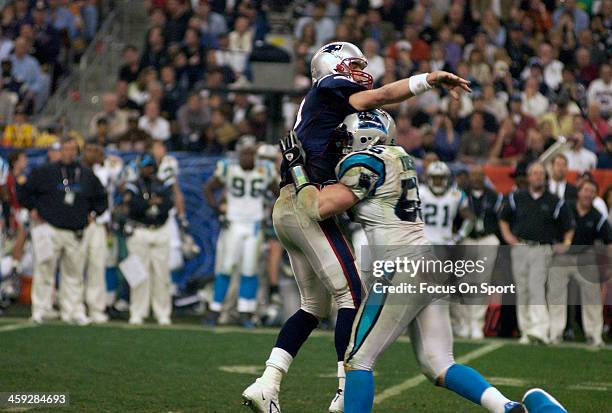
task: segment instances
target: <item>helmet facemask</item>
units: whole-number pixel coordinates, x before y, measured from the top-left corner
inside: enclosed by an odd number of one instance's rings
[[[363,70],[367,65],[367,61],[364,59],[356,57],[350,57],[342,60],[336,67],[336,72],[345,74],[349,76],[356,82],[368,89],[372,89],[373,85],[373,76]]]

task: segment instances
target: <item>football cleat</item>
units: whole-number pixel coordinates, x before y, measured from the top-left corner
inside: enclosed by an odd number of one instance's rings
[[[329,410],[330,413],[343,413],[344,411],[344,394],[342,389],[338,389],[330,405]]]
[[[256,381],[244,390],[242,394],[243,405],[249,407],[254,413],[281,413],[277,392],[269,388],[264,386],[257,381]]]
[[[523,398],[523,404],[525,405],[527,413],[567,413],[567,410],[554,398],[549,394],[543,390],[538,388],[534,388],[526,392]]]
[[[515,402],[511,402],[507,403],[504,407],[504,413],[526,413],[525,409],[521,403]]]

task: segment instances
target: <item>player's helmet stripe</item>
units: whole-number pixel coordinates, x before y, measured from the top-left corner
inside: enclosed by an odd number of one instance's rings
[[[318,223],[324,233],[329,243],[341,266],[349,288],[356,309],[361,303],[361,281],[355,264],[353,255],[342,233],[333,218],[329,218]]]

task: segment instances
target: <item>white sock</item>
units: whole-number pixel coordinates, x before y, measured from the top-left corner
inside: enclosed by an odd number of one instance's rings
[[[345,374],[344,363],[345,362],[342,361],[338,362],[338,369],[337,374],[339,382],[338,388],[342,390],[344,390],[345,384]]]
[[[267,386],[272,388],[278,392],[280,389],[280,385],[284,374],[287,374],[293,358],[289,353],[282,349],[275,347],[271,352],[269,359],[266,362],[266,368],[262,376],[258,381]]]
[[[505,413],[504,406],[511,401],[504,396],[499,390],[494,387],[490,387],[485,390],[481,397],[481,406],[488,410],[489,412],[494,413]]]

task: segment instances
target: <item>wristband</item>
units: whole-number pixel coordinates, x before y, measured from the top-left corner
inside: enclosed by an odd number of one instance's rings
[[[296,188],[296,192],[298,192],[305,187],[312,184],[309,179],[307,175],[303,165],[296,165],[290,169],[294,184]]]
[[[428,73],[425,73],[409,77],[409,88],[411,92],[414,96],[418,96],[433,88],[427,81],[427,77]]]

